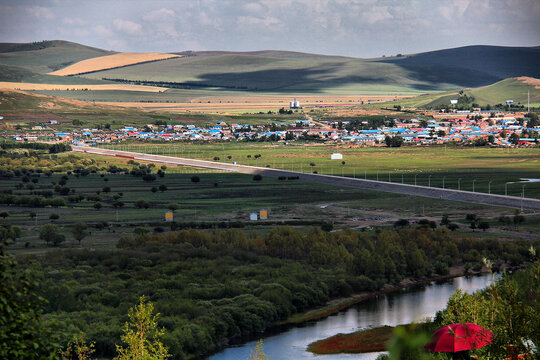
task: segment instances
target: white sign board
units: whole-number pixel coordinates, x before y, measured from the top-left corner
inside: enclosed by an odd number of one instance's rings
[[[343,159],[343,155],[340,153],[334,153],[332,154],[331,155],[331,160],[341,160]]]
[[[453,106],[454,105],[458,103],[458,100],[457,99],[454,99],[450,100],[450,102]]]

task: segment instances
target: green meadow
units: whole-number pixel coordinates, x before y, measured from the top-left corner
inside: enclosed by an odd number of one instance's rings
[[[523,179],[540,179],[540,150],[527,148],[509,149],[468,146],[464,147],[451,145],[445,146],[405,146],[400,148],[372,147],[363,148],[349,145],[306,144],[298,143],[287,145],[279,143],[238,142],[208,143],[141,143],[105,145],[106,148],[164,155],[212,160],[216,158],[220,161],[305,172],[316,171],[321,174],[338,175],[427,186],[442,187],[449,188],[470,191],[486,192],[504,195],[521,196],[524,190],[526,197],[540,198],[540,182],[516,183]],[[331,160],[330,155],[335,152],[343,153],[343,160]],[[254,155],[261,155],[257,160]]]

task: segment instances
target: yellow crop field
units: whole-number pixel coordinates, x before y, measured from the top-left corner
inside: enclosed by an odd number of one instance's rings
[[[152,61],[163,60],[180,57],[183,56],[163,53],[120,53],[117,54],[93,58],[81,61],[56,71],[49,73],[49,75],[65,76],[82,74],[97,71],[110,69]]]
[[[124,107],[133,107],[157,110],[180,111],[219,112],[260,111],[276,110],[282,107],[289,110],[289,101],[296,98],[305,109],[322,108],[335,111],[351,112],[350,108],[356,106],[361,103],[390,101],[411,96],[379,95],[297,95],[294,97],[290,95],[240,95],[238,96],[210,96],[198,97],[185,102],[168,103],[162,102],[101,102],[102,104],[119,106]]]
[[[166,90],[166,88],[160,87],[139,85],[123,84],[111,84],[93,85],[53,84],[30,83],[10,82],[0,82],[0,89],[33,91],[31,90],[116,90],[133,91],[158,92],[162,92]]]

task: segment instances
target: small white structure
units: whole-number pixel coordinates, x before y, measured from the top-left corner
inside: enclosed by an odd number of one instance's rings
[[[250,221],[257,221],[258,219],[258,213],[254,212],[253,212],[249,214],[249,217]]]
[[[295,99],[294,101],[290,101],[290,109],[300,109],[300,102]]]
[[[509,105],[513,103],[515,101],[513,100],[506,100],[507,105]]]
[[[458,103],[458,100],[457,99],[454,99],[450,100],[450,102],[453,106],[454,105]]]
[[[340,153],[332,153],[331,156],[331,160],[341,160],[343,159],[343,155]]]

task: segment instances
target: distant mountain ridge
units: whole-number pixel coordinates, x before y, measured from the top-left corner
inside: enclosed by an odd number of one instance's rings
[[[243,52],[227,51],[195,51],[171,52],[185,57],[129,66],[124,68],[106,70],[71,78],[70,83],[82,78],[99,83],[103,79],[130,81],[166,82],[172,84],[230,89],[240,89],[244,91],[297,92],[335,92],[345,91],[353,92],[368,88],[377,91],[412,91],[447,90],[460,88],[485,86],[507,78],[525,76],[540,78],[540,47],[514,47],[478,45],[447,49],[387,58],[367,59],[304,53],[291,51],[265,50]],[[0,44],[0,81],[16,77],[28,82],[38,79],[43,82],[51,82],[51,77],[41,75],[63,68],[79,61],[115,53],[74,43],[56,40],[52,41],[24,44]]]

